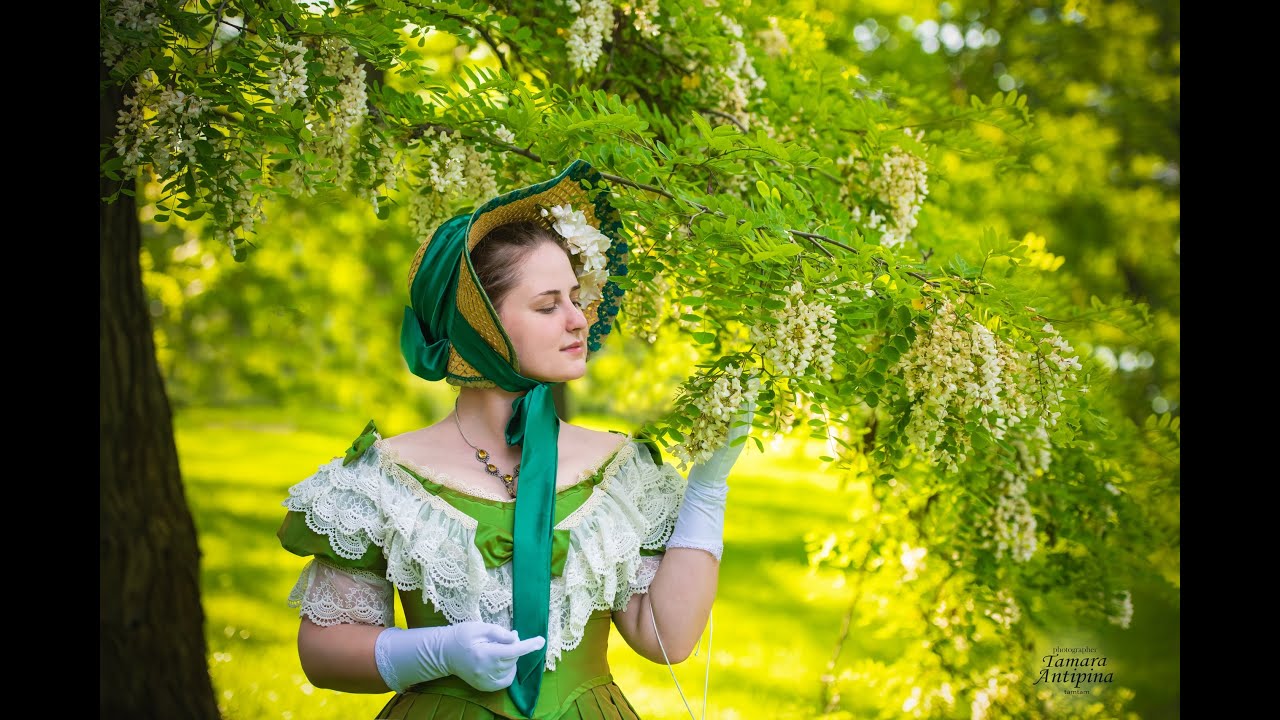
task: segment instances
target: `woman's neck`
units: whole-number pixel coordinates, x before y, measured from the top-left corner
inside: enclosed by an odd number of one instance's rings
[[[505,432],[513,412],[512,405],[524,392],[511,392],[496,388],[472,388],[462,387],[459,392],[456,407],[456,422],[460,423],[465,439],[474,445],[497,452],[506,447]]]

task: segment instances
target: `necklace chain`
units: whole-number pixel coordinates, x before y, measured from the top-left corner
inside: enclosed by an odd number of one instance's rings
[[[502,474],[496,465],[491,460],[491,456],[489,452],[472,444],[466,437],[461,427],[458,409],[458,403],[455,399],[455,423],[463,440],[476,451],[475,457],[485,468],[486,472],[502,481],[510,497],[516,498],[520,466],[518,462],[512,474]]]

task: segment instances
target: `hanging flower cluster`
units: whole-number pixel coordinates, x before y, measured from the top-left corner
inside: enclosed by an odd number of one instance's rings
[[[1110,605],[1111,606],[1108,621],[1127,630],[1130,626],[1134,609],[1132,601],[1132,596],[1130,591],[1126,590],[1115,594]]]
[[[660,35],[660,29],[654,20],[659,14],[659,0],[635,0],[627,6],[634,15],[634,27],[643,36],[652,38]]]
[[[608,0],[566,0],[566,6],[578,16],[569,28],[567,44],[569,59],[572,65],[585,72],[594,68],[602,54],[604,40],[611,35],[613,27],[613,9]]]
[[[759,44],[767,56],[774,57],[790,54],[792,50],[787,35],[779,26],[779,19],[775,16],[768,17],[769,28],[755,32]]]
[[[132,173],[145,164],[151,164],[158,175],[167,176],[175,173],[185,165],[195,163],[197,158],[195,142],[207,139],[202,115],[211,107],[207,100],[172,87],[156,85],[154,74],[148,73],[135,79],[132,93],[124,98],[124,109],[118,114],[114,144],[116,150],[124,160],[124,172]]]
[[[732,55],[730,61],[712,72],[723,80],[717,92],[721,102],[719,109],[732,115],[749,127],[752,117],[746,112],[752,96],[752,91],[762,91],[767,87],[767,83],[757,72],[751,57],[742,41],[743,31],[741,25],[726,15],[720,14],[720,20],[730,35],[737,39],[730,43]]]
[[[308,86],[308,73],[306,65],[306,48],[301,41],[291,43],[281,42],[277,48],[284,56],[269,75],[268,89],[277,106],[290,106],[301,100],[305,105]]]
[[[869,230],[881,233],[880,243],[888,248],[900,245],[910,239],[912,230],[918,225],[917,216],[928,194],[928,166],[925,160],[902,148],[894,146],[882,154],[875,166],[864,157],[860,149],[854,148],[848,156],[837,158],[837,166],[848,168],[848,174],[858,186],[860,178],[870,178],[864,190],[877,206],[865,211],[858,203],[852,206],[851,213],[854,220],[864,222]],[[845,187],[841,189],[841,198],[847,200],[858,194],[858,190]],[[906,134],[917,141],[923,142],[923,130],[913,135],[907,129]]]
[[[996,439],[1003,439],[1015,426],[1024,425],[1018,436],[1037,457],[1027,463],[1032,467],[1047,468],[1046,433],[1035,430],[1055,426],[1066,387],[1076,380],[1075,371],[1081,367],[1070,346],[1047,323],[1043,329],[1052,335],[1042,343],[1039,352],[1024,354],[1010,347],[982,324],[958,315],[949,299],[943,302],[931,325],[889,371],[901,378],[910,397],[918,402],[905,431],[914,445],[953,472],[966,457],[963,449],[970,439],[961,422],[947,423],[948,418],[968,418],[976,414],[980,425]],[[942,442],[949,432],[961,449],[957,454],[945,449]],[[1034,394],[1024,386],[1035,382]]]
[[[1025,478],[1006,470],[1000,470],[1003,479],[997,486],[998,497],[995,508],[980,526],[978,532],[984,539],[981,546],[995,549],[997,559],[1001,559],[1007,555],[1016,562],[1025,562],[1031,558],[1037,547],[1036,529],[1037,524],[1030,505],[1026,498],[1027,485]]]
[[[429,238],[439,224],[453,213],[458,206],[474,205],[498,194],[496,177],[489,150],[478,151],[454,135],[428,128],[421,137],[417,170],[422,176],[421,185],[409,200],[409,223],[416,237]]]
[[[119,28],[140,33],[150,33],[159,27],[161,19],[156,13],[157,5],[156,0],[119,0],[113,9],[108,10],[112,21]],[[129,51],[124,42],[113,33],[103,33],[100,35],[103,61],[113,70]]]
[[[833,306],[819,299],[805,300],[805,289],[798,280],[788,288],[788,296],[783,298],[784,307],[774,312],[777,323],[751,327],[749,339],[763,347],[762,353],[779,375],[802,376],[812,364],[817,366],[819,377],[830,379],[835,353],[835,334],[836,320]]]
[[[672,454],[686,466],[698,463],[709,458],[726,440],[732,424],[743,407],[756,401],[759,391],[759,379],[755,377],[744,378],[741,367],[731,365],[713,379],[701,375],[695,379],[693,387],[686,386],[686,391],[698,413],[692,427],[685,436],[684,441],[671,447]]]

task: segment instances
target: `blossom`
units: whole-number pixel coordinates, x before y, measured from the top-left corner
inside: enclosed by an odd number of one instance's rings
[[[805,301],[803,285],[798,281],[790,286],[787,296],[783,299],[784,307],[774,312],[776,323],[753,327],[750,332],[751,341],[762,345],[764,358],[773,364],[777,373],[781,375],[800,376],[807,372],[811,365],[816,365],[818,374],[828,380],[834,363],[836,318],[833,306],[820,300]]]
[[[607,0],[567,0],[568,7],[578,15],[569,29],[567,44],[570,63],[584,71],[589,71],[596,65],[601,55],[604,41],[612,32],[613,20],[613,8]]]
[[[913,445],[954,472],[966,457],[943,448],[943,440],[949,436],[959,444],[967,443],[968,435],[961,422],[948,419],[976,416],[978,424],[995,439],[1009,439],[1018,449],[1022,465],[1030,473],[1047,470],[1051,459],[1048,429],[1057,424],[1067,384],[1074,382],[1078,362],[1070,348],[1048,325],[1051,336],[1040,344],[1038,351],[1020,352],[980,323],[958,314],[950,300],[944,300],[930,325],[888,371],[901,378],[908,394],[918,403],[905,430]]]
[[[997,486],[998,496],[996,506],[979,527],[979,535],[984,536],[983,547],[994,548],[998,559],[1007,555],[1017,562],[1024,562],[1030,559],[1037,548],[1036,528],[1037,524],[1030,505],[1026,498],[1027,485],[1025,479],[1006,470],[1002,470],[1003,480]]]
[[[565,239],[572,255],[577,256],[580,268],[578,272],[580,302],[587,303],[602,296],[601,291],[608,277],[606,253],[612,241],[588,221],[583,211],[577,210],[568,204],[541,209],[541,216],[553,219],[552,226],[557,233]]]
[[[631,9],[635,17],[633,27],[645,37],[655,37],[661,32],[654,20],[659,14],[659,0],[634,0],[631,5]]]
[[[285,57],[274,68],[269,76],[268,89],[277,106],[288,106],[301,99],[305,102],[308,85],[308,74],[305,57],[306,49],[302,41],[291,43],[279,43],[278,48]]]
[[[720,374],[714,377],[698,376],[686,386],[685,390],[698,414],[693,425],[685,435],[685,440],[671,448],[671,453],[684,464],[696,464],[709,458],[727,439],[728,433],[740,410],[747,405],[755,402],[759,392],[759,379],[753,376],[744,379],[742,368],[731,364]]]
[[[1114,595],[1112,601],[1108,619],[1111,623],[1126,629],[1130,627],[1134,609],[1132,601],[1131,591],[1125,590]]]
[[[454,135],[433,128],[422,132],[419,163],[422,182],[409,199],[409,221],[414,234],[421,238],[429,238],[440,222],[454,212],[458,205],[475,205],[498,194],[496,176],[489,151],[477,151]]]
[[[881,219],[872,212],[871,227],[882,231],[881,244],[888,248],[905,242],[917,224],[917,215],[928,193],[927,165],[924,160],[899,147],[894,147],[882,155],[879,173],[871,179],[870,186],[878,200],[890,209],[889,215]]]
[[[792,50],[786,33],[780,28],[777,17],[769,16],[769,28],[755,33],[758,40],[766,55],[773,57],[790,54]]]

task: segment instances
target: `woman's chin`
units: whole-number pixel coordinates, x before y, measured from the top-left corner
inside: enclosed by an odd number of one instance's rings
[[[581,378],[586,375],[586,363],[584,358],[571,363],[566,364],[544,373],[534,373],[527,376],[541,382],[565,382]]]

